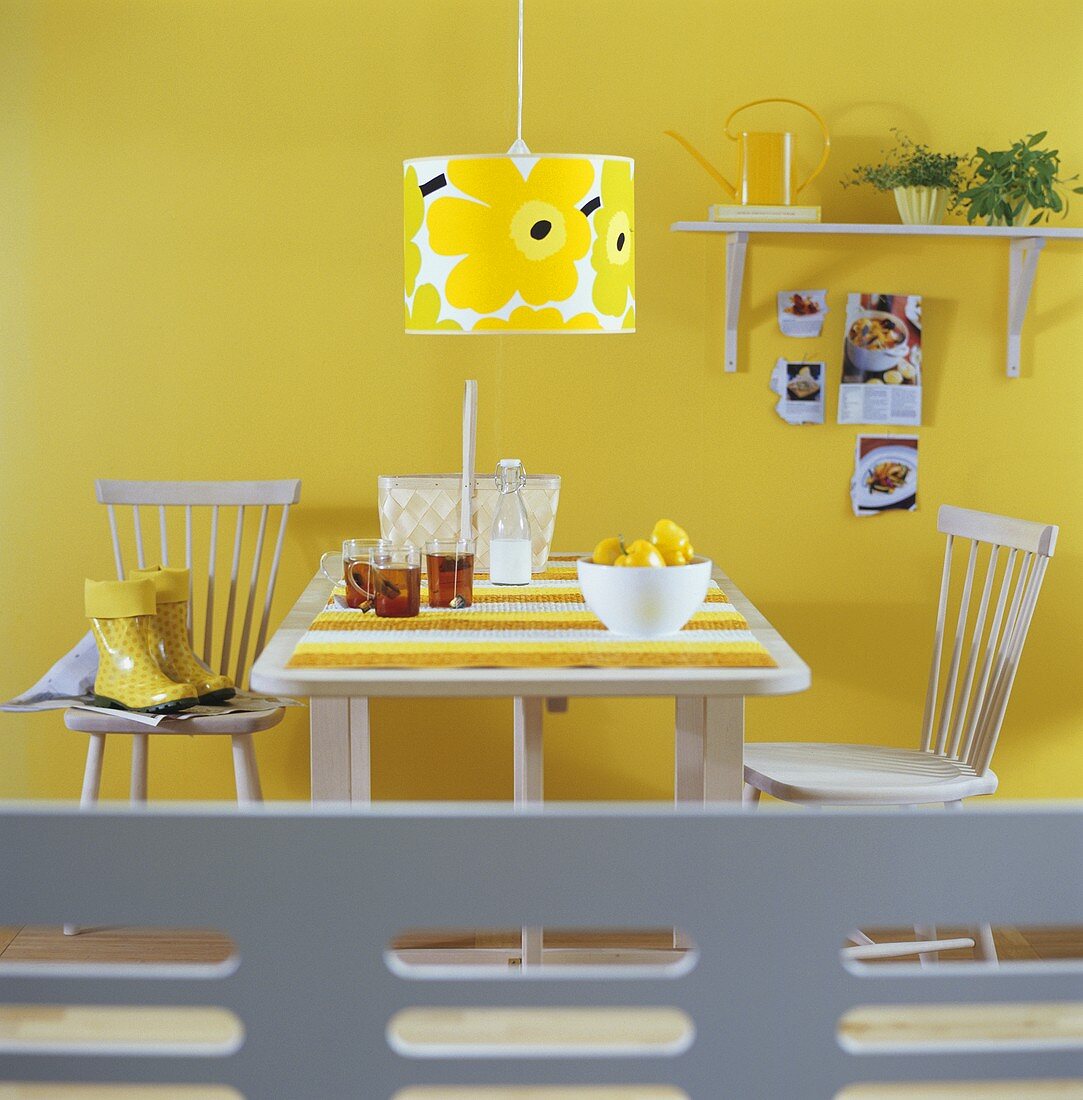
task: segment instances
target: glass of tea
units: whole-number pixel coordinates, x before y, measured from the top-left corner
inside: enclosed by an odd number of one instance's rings
[[[407,545],[387,548],[375,548],[369,551],[370,568],[376,615],[380,617],[414,617],[420,613],[420,595],[421,555],[418,547]]]
[[[340,579],[345,580],[347,605],[352,608],[372,607],[375,595],[371,582],[370,552],[374,550],[386,550],[392,547],[390,540],[375,538],[348,539],[343,542],[341,554],[342,577],[333,574],[334,565],[328,560],[337,556],[337,552],[330,551],[322,556],[321,571],[325,577],[337,583]]]
[[[475,549],[473,539],[428,541],[425,545],[425,550],[429,606],[433,608],[461,608],[471,606]]]

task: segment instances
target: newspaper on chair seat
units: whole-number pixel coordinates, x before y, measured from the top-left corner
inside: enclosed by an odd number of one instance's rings
[[[262,712],[290,706],[305,706],[302,702],[290,698],[262,695],[240,691],[231,699],[220,705],[205,706],[199,705],[179,713],[168,715],[146,714],[100,707],[93,705],[93,688],[98,666],[98,653],[93,634],[88,631],[72,649],[53,665],[41,679],[25,692],[0,705],[0,711],[29,712],[73,708],[101,713],[121,715],[126,719],[150,726],[156,726],[166,718],[178,720],[240,712]]]

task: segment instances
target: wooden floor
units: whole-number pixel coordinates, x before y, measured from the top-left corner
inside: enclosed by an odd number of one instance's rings
[[[476,1010],[420,1009],[403,1022],[402,1043],[422,1048],[430,1042],[467,1047],[501,1041],[524,1050],[561,1041],[594,1048],[611,1044],[616,1033],[624,1045],[667,1045],[680,1038],[682,1019],[657,1016],[658,1010],[636,1010],[615,1023],[610,1014],[596,1022],[584,1017],[589,1010],[520,1010],[516,1012]],[[852,1011],[840,1024],[840,1040],[848,1046],[949,1042],[955,1039],[1026,1040],[1054,1036],[1083,1044],[1083,1004],[874,1007]],[[157,1009],[161,1020],[148,1018],[146,1010],[0,1005],[0,1046],[25,1042],[63,1046],[71,1042],[118,1042],[134,1047],[166,1037],[226,1051],[239,1041],[238,1023],[225,1010]],[[216,931],[97,927],[66,937],[58,927],[0,927],[0,964],[28,962],[222,965],[232,956],[231,939]],[[1005,1083],[981,1082],[915,1086],[851,1086],[837,1100],[989,1100],[1032,1096],[1050,1100],[1083,1100],[1083,1080]],[[104,1100],[108,1095],[136,1100],[237,1100],[234,1090],[208,1087],[70,1086],[0,1083],[0,1100]],[[545,1100],[680,1100],[682,1092],[661,1086],[642,1090],[564,1090],[533,1088],[455,1091],[419,1088],[406,1091],[402,1100]],[[555,951],[611,951],[674,958],[671,930],[598,931],[546,930],[546,946]],[[1033,929],[1006,927],[993,929],[998,953],[1003,962],[1083,958],[1083,927]],[[425,948],[447,951],[481,947],[490,959],[505,954],[514,966],[519,930],[411,931],[391,945],[404,952]],[[880,942],[913,939],[911,929],[864,930]],[[964,962],[973,954],[968,950],[942,954],[942,959]],[[966,934],[962,929],[938,928],[941,938]],[[568,1011],[579,1012],[569,1031]]]
[[[90,928],[74,936],[64,936],[60,927],[0,927],[0,962],[192,963],[219,964],[229,959],[233,948],[229,937],[211,930],[175,930],[127,928]],[[1083,926],[1056,928],[994,928],[994,938],[1001,961],[1083,959]],[[546,931],[546,947],[569,949],[610,949],[618,947],[637,951],[672,950],[670,930],[624,930],[604,932],[559,929]],[[392,946],[398,949],[437,948],[453,950],[473,947],[514,950],[520,940],[518,930],[413,931],[396,939]],[[912,929],[865,929],[879,941],[913,941]],[[972,959],[972,951],[962,950],[942,953],[943,961]],[[966,935],[965,929],[938,928],[941,937]]]

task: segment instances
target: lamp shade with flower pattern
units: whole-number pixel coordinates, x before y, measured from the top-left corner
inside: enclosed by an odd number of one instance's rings
[[[408,333],[591,333],[635,331],[633,160],[621,156],[512,153],[410,159],[404,162],[404,258],[405,326]]]

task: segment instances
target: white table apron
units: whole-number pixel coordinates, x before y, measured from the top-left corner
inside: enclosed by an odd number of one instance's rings
[[[714,577],[778,665],[774,668],[518,669],[291,669],[286,666],[300,637],[326,603],[331,585],[318,572],[252,668],[251,683],[254,690],[310,697],[311,790],[313,802],[367,802],[371,800],[371,730],[368,700],[372,697],[501,697],[513,699],[514,802],[524,804],[543,801],[543,713],[547,702],[552,710],[563,710],[570,696],[642,697],[672,696],[675,700],[674,797],[678,803],[708,803],[741,800],[743,781],[744,702],[747,695],[778,695],[804,691],[810,684],[809,668],[731,581],[716,568]],[[530,927],[523,932],[522,965],[537,965],[542,959],[542,930]]]

